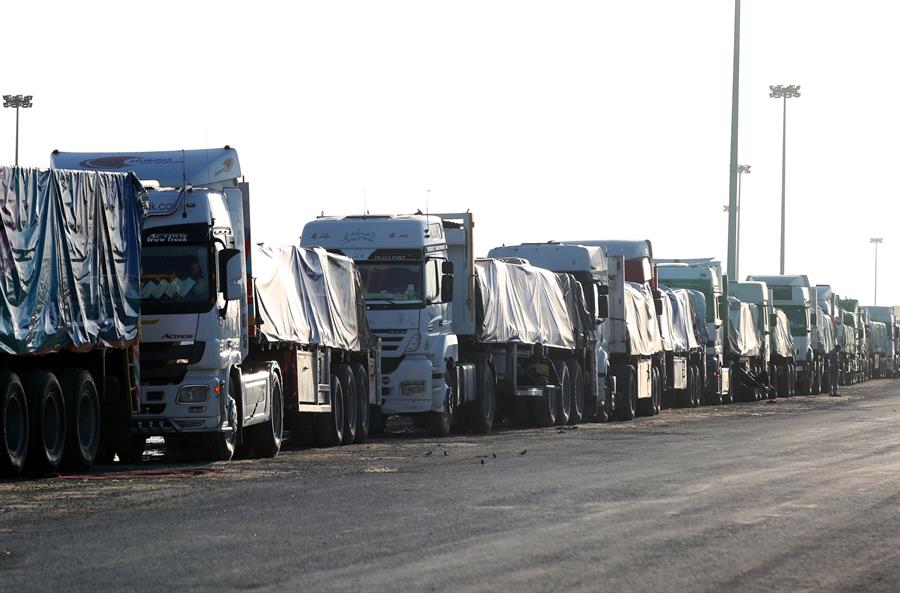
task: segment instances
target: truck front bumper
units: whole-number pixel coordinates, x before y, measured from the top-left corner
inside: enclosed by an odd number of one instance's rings
[[[181,385],[141,385],[140,409],[133,414],[131,426],[133,433],[154,436],[183,433],[219,432],[224,430],[222,419],[225,417],[222,383],[216,375],[196,375],[190,377]],[[209,389],[206,401],[178,402],[178,393],[186,387],[199,387],[205,386]]]
[[[446,397],[446,387],[443,376],[443,369],[436,369],[427,358],[406,355],[394,372],[384,374],[382,378],[382,412],[386,414],[410,414],[442,411]]]

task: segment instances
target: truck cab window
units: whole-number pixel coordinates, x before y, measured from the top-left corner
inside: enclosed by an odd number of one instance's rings
[[[441,261],[433,259],[427,261],[425,268],[425,297],[428,302],[436,303],[440,301],[440,269]]]

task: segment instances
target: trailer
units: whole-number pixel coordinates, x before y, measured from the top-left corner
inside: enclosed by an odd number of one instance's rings
[[[734,374],[733,386],[735,393],[734,399],[738,401],[751,401],[776,396],[776,390],[771,378],[778,376],[780,371],[773,362],[771,354],[773,308],[770,301],[767,283],[756,281],[739,282],[731,281],[729,285],[729,294],[751,307],[750,313],[759,345],[758,349],[753,353],[746,354],[746,359],[738,362],[740,370]],[[744,329],[744,334],[748,333],[750,329]],[[732,353],[729,358],[736,358]],[[730,322],[729,327],[732,331]]]
[[[140,233],[146,205],[144,192],[134,175],[11,167],[1,167],[0,172],[0,273],[0,301],[4,310],[0,320],[0,476],[18,476],[21,472],[86,471],[96,462],[110,462],[117,451],[129,449],[129,425],[138,400],[136,356],[140,307]]]
[[[663,404],[672,407],[699,407],[702,394],[700,387],[700,379],[705,360],[704,342],[700,341],[697,326],[698,317],[694,310],[691,296],[688,290],[668,287],[661,284],[658,289],[663,297],[660,324],[663,329],[661,336],[666,359],[666,376],[670,378],[663,394]]]
[[[488,257],[512,261],[516,259],[556,273],[570,275],[577,281],[584,296],[590,320],[586,329],[591,335],[594,346],[594,359],[590,367],[597,377],[587,383],[586,417],[604,421],[615,416],[616,377],[611,373],[609,347],[609,283],[607,258],[601,248],[576,245],[566,245],[555,242],[547,242],[495,247],[488,252]]]

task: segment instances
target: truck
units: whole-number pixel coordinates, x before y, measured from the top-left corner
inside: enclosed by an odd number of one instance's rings
[[[325,445],[347,442],[343,425],[347,420],[336,395],[338,390],[369,394],[370,403],[376,405],[377,350],[364,340],[366,327],[346,321],[350,331],[358,331],[359,351],[324,343],[274,340],[259,324],[273,322],[271,307],[280,306],[279,295],[263,295],[266,309],[258,311],[251,232],[249,183],[243,180],[237,151],[229,146],[223,148],[153,152],[101,153],[53,152],[53,166],[88,170],[133,172],[148,190],[149,211],[141,236],[140,396],[131,419],[130,448],[118,452],[125,461],[139,461],[148,436],[162,436],[170,448],[199,447],[211,461],[230,460],[238,447],[261,457],[276,456],[282,445],[286,418],[291,426],[310,429],[307,414],[321,414],[316,433]],[[352,309],[355,294],[347,264],[319,258],[318,263],[345,270],[343,283],[319,287],[315,297],[346,301],[345,308]],[[368,429],[360,412],[355,438],[362,441]],[[285,285],[304,281],[295,269],[282,278]],[[348,314],[338,308],[332,314]]]
[[[660,284],[658,289],[663,297],[662,307],[663,313],[660,317],[660,324],[663,329],[661,336],[666,357],[666,376],[673,378],[666,387],[663,395],[666,405],[672,407],[699,407],[702,394],[701,383],[705,367],[705,342],[700,342],[698,324],[705,324],[705,320],[698,317],[694,309],[692,296],[687,289],[670,287]]]
[[[821,385],[821,378],[824,368],[824,359],[827,353],[813,341],[813,328],[816,323],[816,298],[813,286],[806,275],[749,275],[746,280],[766,282],[771,293],[772,303],[775,308],[784,312],[790,324],[790,329],[796,350],[795,358],[796,385],[798,394],[810,394],[814,385]]]
[[[868,353],[865,344],[865,329],[862,322],[859,301],[856,299],[840,297],[839,302],[842,313],[842,322],[841,331],[839,335],[846,360],[846,373],[842,376],[843,384],[852,385],[863,381]]]
[[[787,373],[787,369],[779,369],[773,361],[772,350],[772,324],[774,313],[766,283],[757,281],[730,281],[728,293],[740,301],[753,306],[751,313],[752,321],[755,326],[759,344],[759,350],[755,355],[749,356],[743,367],[741,387],[734,390],[742,392],[734,399],[743,400],[750,399],[751,394],[755,400],[775,396],[776,390],[771,378]]]
[[[897,371],[896,351],[897,347],[897,337],[896,332],[897,320],[892,306],[864,306],[863,310],[867,311],[873,323],[878,322],[884,324],[883,333],[878,340],[873,339],[874,346],[881,356],[882,363],[879,370],[879,378],[891,378],[895,376]]]
[[[853,331],[846,328],[844,324],[843,310],[840,304],[840,297],[833,291],[831,286],[826,284],[816,285],[817,305],[823,313],[827,328],[832,333],[831,344],[832,348],[836,345],[840,345],[842,349],[838,358],[840,368],[837,372],[839,384],[846,384],[846,377],[850,377],[851,357],[855,350],[855,339],[847,340],[847,336],[853,336]],[[822,383],[822,391],[827,393],[831,390],[830,379],[830,358],[827,358]]]
[[[727,339],[725,324],[721,314],[722,310],[721,304],[725,302],[726,287],[723,283],[720,262],[710,258],[698,258],[694,259],[657,259],[657,274],[660,282],[671,287],[700,291],[703,295],[705,303],[706,341],[705,371],[703,375],[703,395],[706,403],[719,403],[728,399],[731,388],[731,378],[730,369],[724,363],[724,355]]]
[[[621,261],[621,265],[610,263],[610,292],[615,295],[614,289],[621,283],[625,305],[632,308],[632,314],[623,321],[614,317],[611,326],[614,335],[621,330],[621,336],[610,344],[616,362],[616,372],[621,373],[628,383],[619,382],[624,386],[635,383],[640,415],[653,415],[659,412],[663,393],[687,390],[688,364],[686,353],[675,353],[671,348],[667,351],[662,336],[664,328],[661,323],[668,301],[659,290],[653,257],[652,244],[649,240],[607,240],[586,239],[565,241],[561,243],[602,248],[610,261]],[[632,416],[627,406],[616,415],[622,419]],[[667,359],[675,362],[677,372],[670,373]],[[626,402],[634,400],[623,387],[621,391]]]
[[[487,257],[505,260],[516,258],[552,272],[571,275],[578,283],[585,298],[589,314],[593,321],[589,328],[595,344],[592,371],[597,376],[590,388],[588,401],[594,402],[595,410],[589,410],[588,414],[602,421],[615,416],[616,373],[611,372],[609,316],[623,318],[627,311],[610,312],[608,264],[606,256],[601,248],[576,245],[566,245],[553,241],[544,243],[529,243],[491,248]],[[624,295],[613,299],[614,303],[624,302]]]
[[[758,371],[758,362],[762,356],[763,342],[757,328],[758,309],[754,305],[729,296],[726,303],[727,309],[728,346],[726,350],[725,363],[730,367],[732,375],[732,389],[727,403],[743,401],[755,401],[760,398],[753,381]]]
[[[468,213],[322,216],[304,225],[300,246],[318,246],[353,259],[362,273],[368,321],[374,333],[383,340],[381,397],[381,419],[388,415],[408,415],[432,436],[446,436],[452,431],[490,432],[495,421],[510,417],[519,424],[556,425],[579,421],[587,410],[602,410],[595,399],[601,392],[594,345],[583,294],[574,279],[519,262],[509,262],[488,258],[475,261],[473,215]]]
[[[766,282],[749,280],[742,282],[729,282],[729,292],[741,301],[754,305],[755,309],[752,313],[756,322],[757,330],[761,337],[763,347],[757,364],[758,372],[755,384],[758,396],[767,391],[769,399],[779,396],[787,397],[796,394],[796,349],[791,332],[790,323],[786,314],[773,306],[772,292]]]
[[[119,446],[127,447],[129,422],[138,395],[136,350],[140,310],[140,233],[146,205],[144,192],[134,175],[0,166],[0,221],[4,240],[0,242],[0,295],[3,305],[0,334],[0,476],[16,477],[24,472],[88,471],[95,462],[109,461]]]

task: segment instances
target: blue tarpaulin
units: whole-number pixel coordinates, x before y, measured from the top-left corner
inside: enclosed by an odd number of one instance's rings
[[[39,353],[65,349],[86,350],[96,346],[119,346],[136,341],[140,307],[140,235],[145,206],[144,191],[133,174],[115,174],[49,169],[0,167],[0,332],[0,352],[15,354]]]

